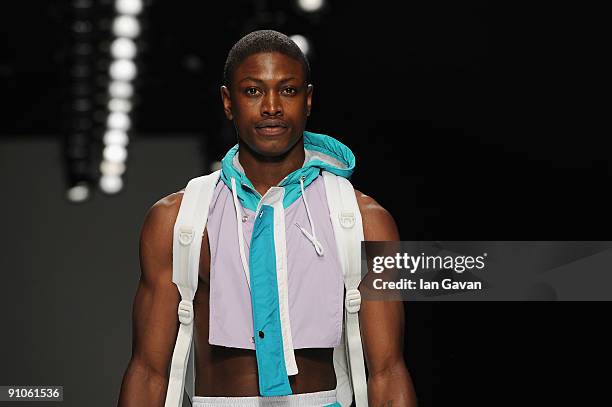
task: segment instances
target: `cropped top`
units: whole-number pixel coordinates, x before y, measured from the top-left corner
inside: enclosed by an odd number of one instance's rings
[[[324,251],[322,256],[318,255],[312,244],[301,231],[300,226],[308,228],[309,222],[303,199],[298,199],[285,209],[285,232],[286,240],[288,308],[292,339],[294,349],[307,348],[333,348],[339,344],[342,331],[343,303],[343,278],[327,204],[322,176],[318,176],[305,190],[312,218],[315,224],[317,237]],[[219,182],[212,198],[207,226],[211,252],[210,269],[210,311],[209,344],[246,349],[255,349],[253,337],[253,320],[250,291],[242,265],[237,234],[237,223],[232,192],[223,182]],[[244,214],[243,228],[246,258],[249,262],[250,243],[255,219],[255,212],[246,208],[241,208]]]

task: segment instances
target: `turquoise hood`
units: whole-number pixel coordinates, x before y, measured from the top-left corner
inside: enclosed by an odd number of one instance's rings
[[[308,186],[320,174],[321,170],[325,170],[348,179],[353,173],[355,166],[355,156],[349,148],[337,140],[327,135],[304,131],[303,135],[305,154],[305,161],[302,167],[292,172],[277,185],[286,188],[282,205],[286,208],[299,198],[301,193],[300,182],[300,177],[304,177],[304,187]],[[221,179],[231,190],[231,178],[236,178],[237,194],[242,206],[255,212],[261,196],[255,189],[252,183],[246,176],[238,160],[238,143],[226,153],[222,161]]]

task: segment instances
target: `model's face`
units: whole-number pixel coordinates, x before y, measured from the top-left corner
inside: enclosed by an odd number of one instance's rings
[[[249,56],[237,67],[231,80],[229,89],[222,85],[221,92],[224,109],[227,118],[234,121],[240,140],[256,153],[266,157],[280,156],[290,150],[302,136],[311,107],[312,85],[307,84],[301,63],[283,54],[275,53],[260,53]]]

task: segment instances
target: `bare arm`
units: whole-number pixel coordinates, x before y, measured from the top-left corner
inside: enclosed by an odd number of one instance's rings
[[[152,206],[146,214],[140,237],[140,255],[141,275],[133,305],[133,332],[132,355],[122,382],[118,407],[160,407],[164,405],[168,382],[168,371],[178,330],[177,308],[180,300],[180,295],[176,286],[172,281],[172,249],[173,229],[182,198],[182,193],[174,193],[162,199]]]
[[[418,405],[411,378],[404,361],[403,355],[404,339],[404,310],[402,301],[371,301],[362,299],[359,317],[365,356],[369,374],[368,381],[368,393],[369,405],[373,407],[412,407]],[[364,225],[364,236],[366,241],[399,241],[399,234],[393,217],[373,199],[356,190],[357,198]]]

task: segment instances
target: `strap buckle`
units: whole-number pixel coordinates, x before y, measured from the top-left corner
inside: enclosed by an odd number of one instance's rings
[[[192,301],[183,300],[179,303],[178,310],[178,317],[181,324],[185,325],[189,325],[193,320],[193,316],[194,314]]]
[[[193,228],[183,227],[181,227],[179,231],[178,238],[179,241],[181,245],[187,246],[191,244],[193,240],[194,234]]]
[[[345,305],[347,312],[352,314],[357,313],[360,309],[361,299],[361,295],[358,289],[351,289],[347,290],[345,298]]]
[[[354,226],[355,222],[355,216],[354,212],[350,211],[344,211],[339,213],[339,219],[340,223],[343,228],[351,228]]]

